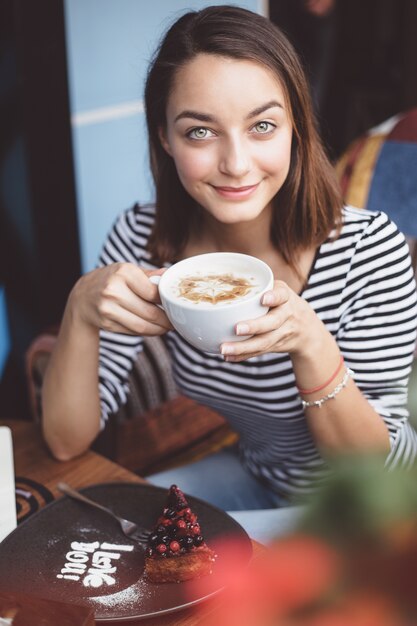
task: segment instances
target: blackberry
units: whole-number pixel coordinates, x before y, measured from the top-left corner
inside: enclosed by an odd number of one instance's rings
[[[187,536],[180,539],[180,545],[186,549],[190,549],[194,544],[194,541],[193,537]]]

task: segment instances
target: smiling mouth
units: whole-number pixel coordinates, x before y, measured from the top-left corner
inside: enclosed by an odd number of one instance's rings
[[[239,187],[225,186],[213,186],[213,187],[217,193],[225,197],[232,198],[240,198],[248,196],[252,194],[258,187],[259,183],[257,184]]]

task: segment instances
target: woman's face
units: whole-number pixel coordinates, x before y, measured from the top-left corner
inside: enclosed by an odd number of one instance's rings
[[[167,105],[167,127],[160,130],[162,145],[174,160],[180,180],[187,191],[202,207],[221,223],[232,224],[255,219],[267,208],[271,208],[271,201],[283,185],[290,167],[292,128],[283,90],[271,71],[254,62],[207,54],[200,54],[178,71]]]

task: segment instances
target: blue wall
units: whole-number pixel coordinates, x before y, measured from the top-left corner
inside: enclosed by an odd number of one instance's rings
[[[7,319],[5,305],[4,291],[0,286],[0,380],[2,375],[4,367],[9,351],[10,346],[9,343],[9,339]]]
[[[66,27],[74,154],[81,249],[83,270],[87,271],[94,267],[104,238],[117,214],[137,201],[152,201],[153,192],[148,163],[142,96],[147,64],[162,33],[180,14],[190,9],[198,9],[209,4],[225,4],[224,0],[206,2],[202,0],[155,0],[149,3],[144,0],[65,0]],[[244,0],[236,4],[265,14],[265,2],[261,0]]]

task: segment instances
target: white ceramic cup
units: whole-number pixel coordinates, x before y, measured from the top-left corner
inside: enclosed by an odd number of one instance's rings
[[[262,295],[273,287],[274,280],[272,271],[266,263],[252,256],[236,253],[208,253],[187,258],[173,265],[162,276],[151,276],[151,281],[158,285],[162,306],[175,329],[192,345],[206,352],[219,354],[221,343],[246,339],[248,336],[235,335],[235,327],[238,322],[254,319],[267,313],[268,307],[261,305]],[[199,275],[231,274],[237,276],[249,277],[254,287],[248,295],[236,299],[215,304],[202,302],[196,303],[178,295],[175,288],[181,278]]]

